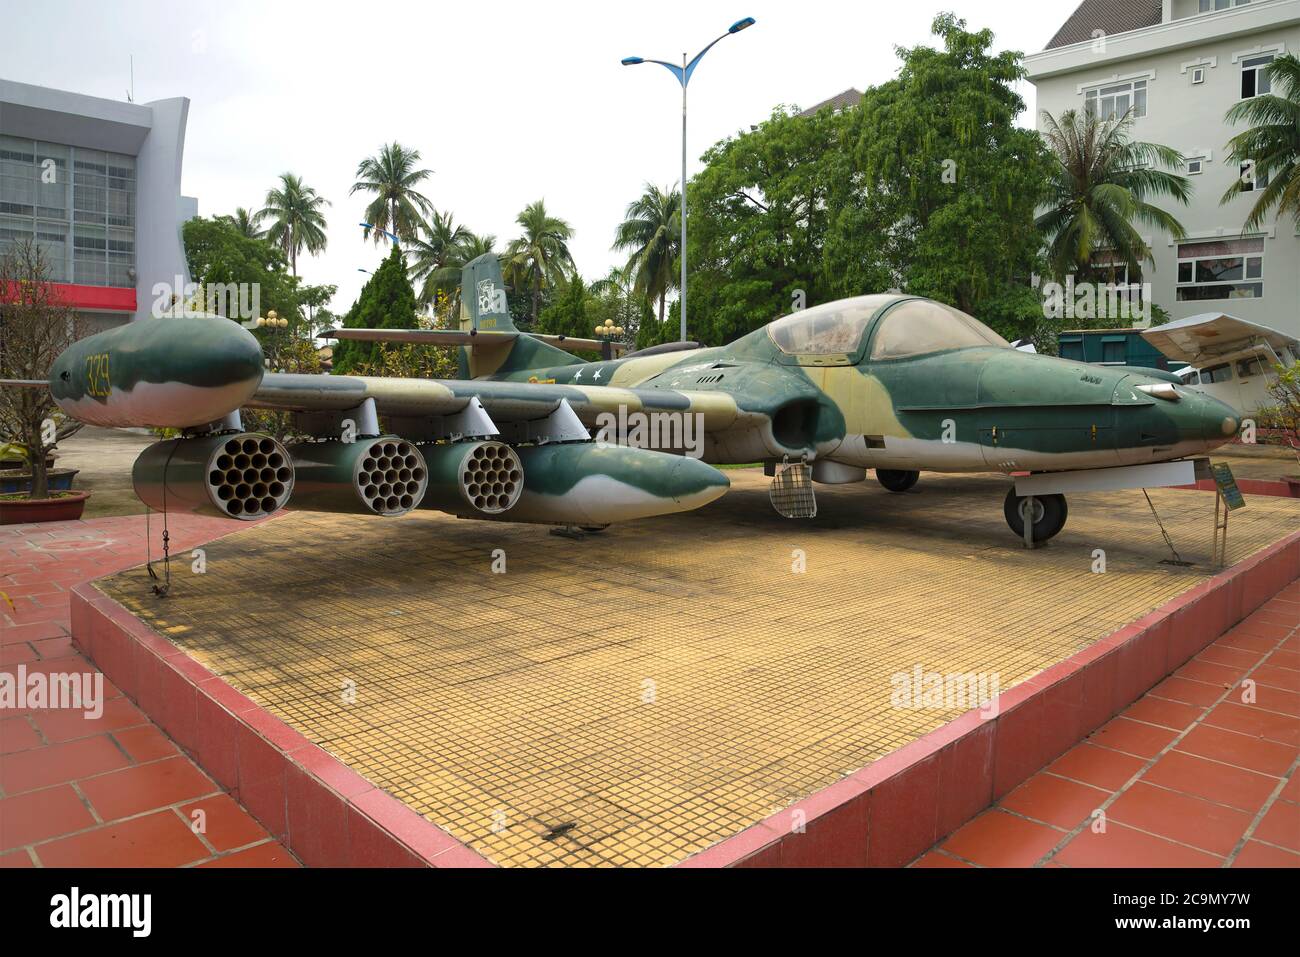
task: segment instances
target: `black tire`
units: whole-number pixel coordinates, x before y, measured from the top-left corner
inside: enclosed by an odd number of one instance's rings
[[[883,487],[892,492],[899,493],[907,491],[918,483],[920,471],[912,471],[881,469],[875,469],[877,479]]]
[[[1032,531],[1032,542],[1039,543],[1048,541],[1060,532],[1065,525],[1068,517],[1068,506],[1065,498],[1061,493],[1034,497],[1037,504],[1036,515]],[[1004,515],[1011,530],[1023,541],[1024,535],[1024,517],[1021,512],[1027,497],[1016,496],[1014,487],[1008,491],[1004,504]]]

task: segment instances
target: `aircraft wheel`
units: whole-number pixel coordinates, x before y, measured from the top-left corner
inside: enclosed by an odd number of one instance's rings
[[[1068,517],[1068,508],[1065,497],[1060,494],[1033,496],[1034,512],[1032,523],[1032,540],[1037,543],[1044,542],[1052,538],[1062,530]],[[1024,535],[1026,514],[1029,506],[1029,497],[1016,496],[1014,487],[1008,491],[1004,506],[1004,515],[1011,530],[1019,537],[1023,539]]]
[[[875,469],[876,478],[884,488],[895,493],[907,491],[918,483],[920,471],[891,470],[887,469]]]

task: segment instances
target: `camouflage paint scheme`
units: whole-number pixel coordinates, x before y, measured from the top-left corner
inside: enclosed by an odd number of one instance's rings
[[[866,296],[826,304],[784,317],[724,347],[631,356],[589,363],[515,329],[505,305],[498,261],[490,254],[469,264],[463,272],[462,323],[458,333],[411,333],[433,344],[460,344],[460,365],[473,379],[423,380],[261,373],[261,357],[248,349],[249,334],[235,324],[202,320],[149,320],[117,341],[92,336],[61,356],[50,376],[56,399],[69,415],[98,424],[192,426],[218,418],[203,395],[240,395],[223,413],[241,405],[311,414],[348,412],[370,398],[395,433],[402,422],[423,423],[462,412],[475,398],[497,425],[542,420],[566,402],[585,427],[595,429],[603,412],[697,413],[704,432],[703,462],[718,464],[808,458],[817,481],[861,480],[863,469],[1008,472],[1089,469],[1168,461],[1203,452],[1230,440],[1240,426],[1235,411],[1215,399],[1175,386],[1155,370],[1097,366],[1015,350],[973,319],[931,301],[907,295]],[[520,520],[571,522],[580,510],[565,505],[609,493],[609,482],[633,490],[641,503],[625,517],[646,515],[645,495],[670,512],[705,504],[728,487],[720,472],[676,469],[680,457],[626,447],[610,455],[563,453],[563,464],[537,452],[526,479],[535,507],[519,509]],[[167,387],[167,408],[120,403],[140,384]],[[105,389],[93,357],[109,353],[111,387]],[[940,332],[909,349],[911,330],[922,340],[927,322]],[[607,479],[603,492],[584,480]],[[944,322],[955,338],[943,339]]]

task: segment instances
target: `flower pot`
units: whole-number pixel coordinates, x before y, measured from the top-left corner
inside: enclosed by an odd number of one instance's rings
[[[75,520],[80,519],[90,492],[82,491],[62,493],[49,499],[0,498],[0,525],[23,524]]]
[[[24,470],[28,469],[28,465],[25,459],[0,459],[0,471],[15,470]],[[46,463],[47,468],[53,468],[55,463],[55,459],[53,455],[47,456]]]
[[[6,494],[30,491],[32,479],[30,472],[18,470],[0,471],[0,494]],[[47,472],[50,492],[71,490],[74,477],[80,471],[76,469],[52,469]]]

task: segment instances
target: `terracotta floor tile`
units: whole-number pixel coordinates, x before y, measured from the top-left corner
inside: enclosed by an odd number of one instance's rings
[[[92,719],[81,710],[69,709],[36,712],[32,717],[47,739],[53,743],[73,740],[116,729],[144,724],[150,720],[131,701],[122,696],[103,703],[103,711],[98,718]]]
[[[302,866],[283,846],[276,842],[268,842],[261,845],[233,853],[199,865],[201,867],[236,868],[296,868]]]
[[[1081,784],[1045,773],[1039,773],[1014,790],[999,802],[999,806],[1037,820],[1069,830],[1083,822],[1110,797],[1112,792]]]
[[[1182,731],[1205,712],[1202,707],[1160,698],[1150,695],[1145,695],[1125,710],[1121,716]]]
[[[137,727],[115,730],[111,735],[127,752],[135,762],[142,763],[173,755],[180,753],[173,741],[164,734],[156,725],[146,724]]]
[[[1300,854],[1281,849],[1249,839],[1230,867],[1237,868],[1242,867],[1283,868],[1300,868]]]
[[[0,756],[0,786],[8,795],[75,780],[128,765],[127,758],[106,734],[47,747]]]
[[[1176,737],[1178,732],[1165,728],[1136,721],[1122,716],[1114,719],[1104,725],[1086,739],[1091,744],[1109,748],[1145,758],[1154,757]]]
[[[1151,693],[1157,696],[1196,705],[1208,706],[1218,700],[1224,693],[1224,689],[1218,685],[1171,676],[1156,686]]]
[[[26,850],[18,850],[0,855],[0,869],[11,868],[34,868],[35,866]]]
[[[971,868],[972,865],[942,853],[931,851],[926,854],[909,866],[920,868]]]
[[[0,665],[18,664],[40,660],[39,656],[29,643],[0,645]]]
[[[1283,650],[1278,650],[1269,655],[1268,663],[1275,666],[1300,671],[1300,652],[1295,652]]]
[[[1300,672],[1267,663],[1256,668],[1250,676],[1261,685],[1280,688],[1294,692],[1300,692]]]
[[[1209,712],[1204,722],[1208,725],[1293,746],[1300,747],[1300,717],[1293,716],[1269,711],[1256,705],[1246,705],[1226,700]]]
[[[1167,790],[1139,781],[1123,794],[1111,805],[1108,814],[1111,821],[1132,826],[1220,856],[1227,856],[1252,822],[1254,815],[1178,792]]]
[[[194,826],[196,810],[204,812],[202,836],[220,852],[250,844],[268,837],[267,832],[236,802],[227,794],[221,794],[184,805],[180,810],[182,816]]]
[[[1113,792],[1122,786],[1147,763],[1140,758],[1084,743],[1076,746],[1047,768],[1052,773]]]
[[[1221,664],[1203,660],[1192,659],[1174,672],[1174,676],[1215,685],[1224,690],[1230,688],[1238,682],[1246,670],[1237,666]]]
[[[127,768],[80,782],[79,787],[94,808],[105,821],[111,821],[209,794],[217,790],[217,786],[187,758],[177,757]]]
[[[43,746],[44,743],[26,715],[0,720],[0,755],[7,754]]]
[[[940,846],[944,850],[980,865],[992,867],[1029,867],[1049,852],[1064,836],[1063,832],[1015,816],[998,810],[991,810],[983,813],[949,836]]]
[[[1245,670],[1257,664],[1266,653],[1247,649],[1211,644],[1197,654],[1193,660],[1198,660],[1236,667]]]
[[[1290,779],[1279,795],[1280,799],[1290,801],[1296,803],[1300,803],[1300,773],[1295,773]]]
[[[96,820],[70,785],[67,784],[0,799],[0,852],[77,831],[93,826]]]
[[[86,833],[40,845],[35,851],[43,865],[49,867],[175,867],[206,858],[210,853],[173,811],[166,810],[140,817],[105,825]]]
[[[1179,742],[1176,749],[1274,776],[1281,776],[1286,773],[1300,749],[1293,746],[1202,724],[1194,728]]]
[[[66,657],[76,653],[70,638],[65,636],[46,639],[31,642],[31,646],[42,659],[49,659]]]
[[[1226,765],[1178,751],[1173,751],[1159,759],[1155,765],[1144,774],[1143,781],[1233,807],[1254,814],[1261,808],[1279,783],[1278,778]]]
[[[1112,820],[1107,826],[1105,833],[1095,833],[1088,828],[1076,836],[1059,852],[1054,856],[1053,860],[1069,867],[1111,868],[1126,867],[1214,868],[1222,866],[1222,859],[1125,826]]]
[[[1256,839],[1300,852],[1300,805],[1278,800],[1267,812],[1252,836]]]
[[[1279,646],[1279,639],[1275,637],[1265,637],[1245,631],[1233,630],[1213,642],[1211,646],[1220,647],[1238,648],[1265,653],[1273,650]]]

